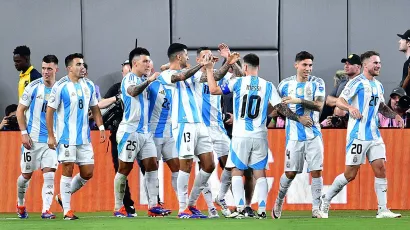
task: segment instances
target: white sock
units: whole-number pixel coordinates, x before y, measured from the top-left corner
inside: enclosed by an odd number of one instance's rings
[[[378,210],[386,210],[387,208],[387,178],[375,178],[375,190],[378,202]]]
[[[178,190],[177,189],[178,194],[179,208],[179,212],[183,212],[187,208],[188,190],[188,186],[189,178],[190,174],[186,172],[180,170],[178,176],[177,180],[177,184]]]
[[[62,175],[61,177],[60,184],[60,193],[63,206],[64,215],[66,215],[68,211],[72,210],[71,209],[70,205],[72,192],[71,191],[72,177],[67,177]]]
[[[196,177],[194,181],[194,184],[190,194],[189,199],[188,206],[196,206],[196,203],[202,191],[207,185],[207,183],[211,174],[206,172],[201,169]]]
[[[24,206],[25,198],[25,194],[27,190],[29,183],[30,180],[25,179],[22,175],[20,175],[17,180],[17,184],[18,202],[18,206]]]
[[[242,211],[243,211],[245,202],[244,191],[244,184],[242,178],[242,176],[232,176],[232,191],[234,199],[235,204],[239,212]]]
[[[126,181],[127,177],[124,175],[117,172],[114,179],[114,186],[115,204],[115,210],[119,210],[123,205],[123,201],[125,193]]]
[[[293,180],[294,179],[288,179],[285,173],[281,176],[280,181],[280,183],[278,197],[281,201],[282,200],[284,199],[289,188]]]
[[[80,175],[80,173],[76,174],[72,180],[71,185],[71,194],[74,194],[76,192],[85,185],[88,180],[83,179]]]
[[[330,202],[334,197],[335,196],[339,193],[348,182],[343,173],[339,175],[335,178],[335,179],[330,188],[326,194],[324,198],[325,199]]]
[[[312,178],[311,193],[312,191],[312,210],[319,209],[320,202],[320,198],[322,193],[323,183],[323,178],[321,177],[317,178]]]
[[[228,170],[224,169],[222,172],[221,177],[221,184],[218,196],[218,200],[222,200],[225,199],[225,196],[229,189],[231,185],[232,181],[232,172]]]
[[[144,177],[148,194],[148,207],[150,208],[154,207],[158,205],[159,183],[158,176],[158,171],[156,170],[154,171],[146,172]]]
[[[258,214],[261,214],[262,212],[266,212],[266,202],[268,194],[268,186],[267,181],[265,177],[260,177],[262,178],[258,178],[256,182],[255,189],[256,190],[258,191],[257,197],[258,201]]]
[[[207,185],[203,188],[202,193],[204,196],[204,198],[207,204],[208,208],[208,210],[213,209],[215,208],[212,197],[212,193],[211,191],[210,184],[208,183],[205,184]]]
[[[48,173],[43,173],[43,179],[44,179],[42,191],[43,210],[42,211],[43,213],[50,209],[50,207],[52,203],[54,195],[54,181],[55,173],[53,172],[46,172]]]
[[[177,185],[178,175],[180,173],[176,172],[172,172],[171,179],[171,184],[174,190],[177,197],[178,197],[178,189]]]

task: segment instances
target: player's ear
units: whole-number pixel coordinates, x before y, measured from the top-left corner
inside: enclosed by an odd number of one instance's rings
[[[298,66],[298,62],[295,62],[294,65],[294,66],[296,70]]]

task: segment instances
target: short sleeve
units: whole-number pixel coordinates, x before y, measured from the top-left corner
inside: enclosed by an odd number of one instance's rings
[[[280,97],[286,97],[287,95],[287,91],[288,85],[287,81],[283,81],[279,83],[277,92]]]
[[[325,84],[323,80],[319,78],[317,79],[316,79],[315,83],[316,85],[314,95],[315,98],[320,97],[325,97]]]
[[[89,86],[93,88],[92,91],[91,97],[90,100],[90,107],[94,107],[94,106],[98,105],[98,101],[97,96],[96,88],[93,84],[89,84]]]
[[[61,101],[61,91],[64,86],[60,85],[59,86],[57,82],[53,87],[51,91],[49,99],[47,105],[52,108],[54,109],[58,109],[59,105]]]
[[[171,71],[167,70],[167,71],[162,72],[160,76],[158,76],[157,80],[163,85],[169,85],[173,86],[176,84],[172,82],[172,76],[174,73],[178,73],[180,71]]]
[[[360,90],[363,90],[363,83],[359,80],[355,78],[353,79],[348,81],[340,96],[339,97],[343,98],[347,101],[351,100]]]
[[[34,87],[33,88],[31,84],[30,84],[26,86],[23,92],[22,96],[19,101],[19,103],[27,107],[31,104],[32,99],[32,95]]]
[[[281,98],[279,94],[277,89],[276,88],[273,84],[269,82],[267,88],[270,88],[271,91],[269,101],[270,102],[272,106],[274,106],[280,103],[281,103]]]
[[[238,78],[234,78],[236,79],[232,79],[227,82],[223,85],[220,86],[221,89],[223,94],[226,95],[234,91],[234,87],[238,80]]]

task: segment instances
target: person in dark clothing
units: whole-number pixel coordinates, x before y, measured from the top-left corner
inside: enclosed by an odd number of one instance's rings
[[[408,30],[403,34],[396,34],[400,37],[399,44],[399,51],[400,51],[404,53],[406,57],[406,61],[403,66],[403,68],[402,79],[399,86],[406,90],[407,95],[410,95],[410,46],[410,30]]]

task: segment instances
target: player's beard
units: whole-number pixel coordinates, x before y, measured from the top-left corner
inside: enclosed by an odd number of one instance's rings
[[[374,70],[374,68],[371,72],[370,70],[370,74],[375,77],[378,76],[379,76],[380,72],[380,68],[379,70]]]

